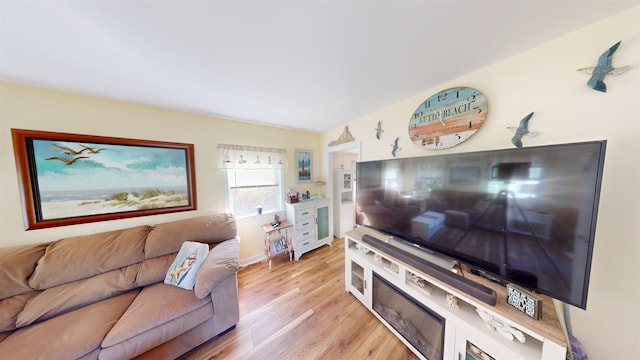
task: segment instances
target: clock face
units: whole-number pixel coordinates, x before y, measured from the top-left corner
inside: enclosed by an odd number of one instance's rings
[[[469,138],[481,127],[485,120],[488,112],[488,107],[486,99],[478,90],[466,87],[457,87],[438,92],[424,101],[414,112],[409,122],[409,135],[411,139],[417,146],[427,149],[445,149],[455,146]]]

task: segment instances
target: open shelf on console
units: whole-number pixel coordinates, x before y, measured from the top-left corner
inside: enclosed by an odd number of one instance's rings
[[[377,272],[384,272],[396,277],[399,276],[399,263],[390,259],[387,255],[378,251],[375,251],[372,247],[351,241],[347,240],[348,244],[347,245],[348,248],[359,253],[363,258],[368,260],[371,264],[373,269]]]

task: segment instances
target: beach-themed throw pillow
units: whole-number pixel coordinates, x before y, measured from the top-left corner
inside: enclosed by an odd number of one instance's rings
[[[187,241],[183,243],[175,259],[167,271],[165,278],[164,283],[180,287],[191,291],[194,287],[197,274],[208,253],[209,249],[208,244]]]

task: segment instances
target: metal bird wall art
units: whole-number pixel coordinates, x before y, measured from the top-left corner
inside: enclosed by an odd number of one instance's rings
[[[523,136],[533,137],[539,134],[536,132],[532,132],[528,130],[528,123],[532,116],[533,116],[534,112],[533,112],[524,117],[520,122],[518,127],[506,127],[510,130],[515,133],[511,140],[511,141],[517,148],[521,148],[523,145],[521,140]]]
[[[396,152],[401,149],[398,147],[398,143],[399,139],[397,136],[393,144],[390,146],[392,146],[392,150],[391,153],[393,157],[396,157]]]
[[[380,140],[382,132],[383,132],[381,124],[381,120],[379,120],[376,127],[376,134],[375,132],[376,139]]]
[[[576,70],[582,72],[592,75],[588,81],[587,85],[597,91],[606,92],[607,88],[604,82],[605,75],[619,75],[630,69],[630,66],[615,68],[612,65],[612,57],[620,45],[621,41],[618,41],[601,55],[596,66],[594,67],[583,67]]]

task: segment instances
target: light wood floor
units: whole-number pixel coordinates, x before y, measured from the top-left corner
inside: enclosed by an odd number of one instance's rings
[[[184,360],[215,359],[366,359],[418,359],[415,355],[380,322],[352,295],[345,290],[344,275],[344,240],[334,239],[333,246],[324,246],[312,252],[303,255],[298,262],[290,262],[285,254],[273,260],[273,269],[270,273],[266,262],[248,266],[239,272],[239,294],[240,320],[235,329],[218,338],[208,342],[184,356]]]

